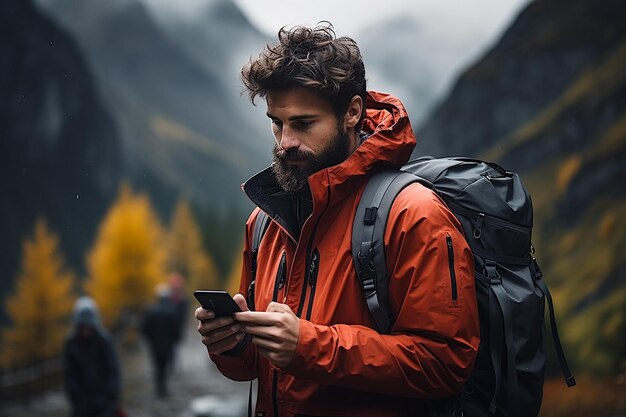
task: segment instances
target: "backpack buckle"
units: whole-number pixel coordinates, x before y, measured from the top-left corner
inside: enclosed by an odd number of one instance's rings
[[[485,267],[486,275],[489,280],[491,285],[501,284],[502,282],[501,276],[499,274],[497,270],[497,266],[496,264],[491,262],[486,262]]]
[[[367,225],[374,225],[376,220],[377,215],[378,207],[368,207],[365,209],[364,220],[364,224]]]
[[[363,283],[365,280],[376,276],[376,271],[373,262],[373,248],[369,246],[369,249],[362,247],[357,256],[359,261],[359,274],[363,279]],[[367,254],[366,256],[362,256],[363,248]]]

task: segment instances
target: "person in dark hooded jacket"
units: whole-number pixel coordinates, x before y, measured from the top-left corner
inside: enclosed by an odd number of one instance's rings
[[[180,337],[180,329],[178,315],[171,301],[169,291],[164,287],[161,286],[157,288],[157,302],[147,310],[144,316],[142,327],[142,331],[149,345],[154,369],[154,373],[156,393],[158,397],[163,397],[167,396],[167,389],[166,380],[172,364],[174,351],[175,346]]]
[[[89,297],[80,297],[75,304],[72,321],[73,325],[71,331],[64,345],[65,390],[72,409],[72,417],[105,417],[114,416],[119,404],[120,384],[120,368],[114,345],[107,331],[102,327],[96,303]]]

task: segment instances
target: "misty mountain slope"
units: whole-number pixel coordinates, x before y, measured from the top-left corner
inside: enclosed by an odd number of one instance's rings
[[[366,68],[368,81],[368,89],[376,89],[392,93],[402,100],[407,109],[413,126],[417,127],[428,113],[436,100],[442,92],[439,86],[443,84],[442,73],[439,66],[444,64],[430,53],[438,48],[436,41],[428,37],[412,17],[402,15],[381,22],[360,34],[357,40],[361,50]]]
[[[213,0],[205,4],[200,12],[192,18],[187,18],[169,13],[163,13],[157,14],[158,19],[172,40],[191,57],[203,66],[208,72],[223,77],[223,81],[231,86],[233,82],[237,82],[241,66],[248,60],[251,55],[255,55],[271,40],[259,31],[247,18],[232,0]]]
[[[490,52],[461,76],[453,90],[421,131],[421,143],[415,153],[454,154],[482,157],[500,162],[508,169],[519,172],[532,197],[535,211],[534,243],[539,261],[556,303],[561,335],[576,373],[616,374],[621,368],[626,346],[623,335],[626,331],[626,222],[623,217],[626,202],[626,4],[616,1],[535,1],[526,8]]]
[[[246,206],[238,185],[269,161],[269,145],[257,137],[258,126],[241,115],[239,110],[233,103],[221,78],[201,67],[167,36],[140,2],[132,0],[118,0],[108,5],[94,0],[60,0],[45,4],[50,13],[73,32],[86,52],[106,101],[121,129],[128,161],[135,178],[142,176],[145,170],[153,172],[157,181],[174,190],[185,190],[188,197],[202,204],[210,203],[227,207],[233,205]],[[237,153],[243,162],[235,166],[223,158],[224,152],[206,152],[199,154],[193,148],[180,146],[175,137],[168,137],[168,130],[154,133],[153,124],[154,119],[167,120],[197,134],[199,140],[213,143],[204,149],[223,149],[228,154]],[[267,155],[265,161],[258,155]]]
[[[0,268],[3,272],[1,292],[11,281],[19,266],[22,240],[25,232],[31,234],[36,216],[44,216],[53,231],[59,235],[65,258],[76,271],[82,268],[84,249],[89,247],[99,220],[117,191],[117,186],[123,169],[118,132],[110,116],[102,105],[94,82],[83,57],[74,41],[33,6],[30,0],[5,0],[0,7],[0,25],[6,34],[0,38],[0,174],[2,178],[2,199]]]
[[[432,154],[437,156],[458,154],[477,155],[483,152],[520,127],[550,104],[555,96],[561,94],[582,71],[614,47],[621,40],[626,24],[626,15],[620,11],[621,2],[614,0],[595,2],[581,0],[569,1],[534,1],[522,12],[496,45],[480,60],[461,75],[448,97],[431,115],[417,134],[421,139],[414,155]]]
[[[219,79],[224,91],[224,95],[238,111],[239,115],[251,125],[254,130],[261,132],[259,140],[271,138],[267,119],[264,112],[252,106],[246,94],[242,94],[244,88],[240,78],[241,68],[252,56],[256,56],[272,40],[258,30],[248,19],[232,0],[213,0],[204,4],[199,12],[192,17],[188,17],[158,9],[153,10],[161,26],[173,43],[204,69],[208,73]],[[267,154],[269,149],[266,145],[261,152]]]

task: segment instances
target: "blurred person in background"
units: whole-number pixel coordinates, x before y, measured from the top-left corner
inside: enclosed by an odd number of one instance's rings
[[[170,294],[170,300],[177,315],[179,332],[174,348],[172,360],[172,369],[176,369],[179,362],[178,353],[178,347],[184,338],[189,308],[189,299],[185,294],[185,279],[181,273],[177,272],[171,272],[168,277],[168,282]]]
[[[72,329],[65,343],[63,355],[65,375],[65,390],[72,409],[72,417],[106,417],[115,416],[121,409],[119,405],[121,382],[119,361],[112,339],[101,323],[97,306],[94,300],[84,295],[76,301],[72,319]]]
[[[189,300],[185,293],[185,279],[181,273],[177,272],[172,272],[168,277],[168,282],[170,294],[170,299],[173,307],[177,315],[179,326],[181,330],[178,341],[182,341],[184,334],[184,330],[187,320],[189,305]]]
[[[180,337],[181,328],[179,319],[176,311],[171,301],[170,289],[166,285],[162,284],[156,288],[157,298],[155,303],[146,310],[143,320],[142,327],[142,332],[148,343],[150,351],[153,368],[156,394],[159,398],[163,398],[168,395],[167,384],[167,379],[171,368],[175,346]]]

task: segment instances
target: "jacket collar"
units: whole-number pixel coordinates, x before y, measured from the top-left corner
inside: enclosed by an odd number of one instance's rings
[[[353,193],[365,179],[368,173],[380,167],[401,167],[409,158],[416,142],[406,111],[400,100],[388,94],[368,91],[366,98],[366,116],[362,129],[365,139],[349,157],[341,163],[316,172],[308,177],[313,203],[313,215],[317,215],[327,207],[341,201]],[[276,180],[270,166],[245,182],[242,187],[249,198],[287,231],[293,237],[298,237],[297,224],[292,208],[292,196],[281,189]]]

